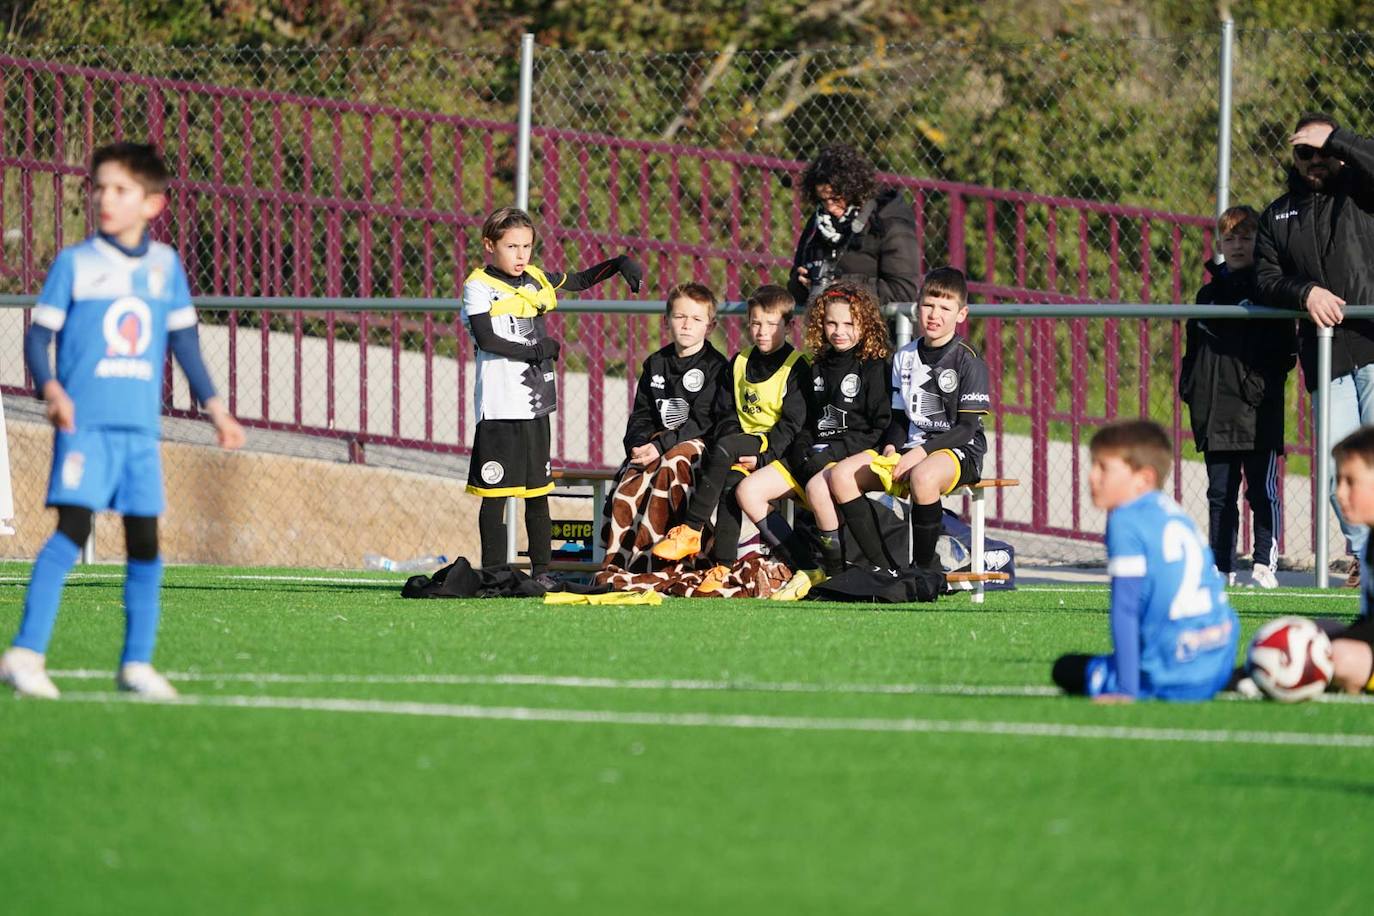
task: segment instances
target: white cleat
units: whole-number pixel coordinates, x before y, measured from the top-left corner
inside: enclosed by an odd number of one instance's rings
[[[1279,583],[1272,568],[1264,564],[1255,564],[1251,574],[1250,586],[1265,589],[1273,589],[1278,588]]]
[[[129,692],[144,698],[156,700],[168,700],[178,698],[178,693],[168,680],[147,663],[134,662],[122,665],[115,680],[119,690]]]
[[[1250,699],[1261,699],[1263,695],[1255,681],[1250,676],[1244,676],[1237,681],[1234,686],[1234,691],[1241,696]]]
[[[1234,588],[1237,584],[1237,577],[1235,572],[1230,572],[1225,574],[1226,578],[1226,584],[1228,588]]]
[[[37,698],[54,700],[60,698],[60,692],[47,674],[45,668],[45,656],[26,648],[11,646],[0,658],[0,682],[13,688],[17,695]]]

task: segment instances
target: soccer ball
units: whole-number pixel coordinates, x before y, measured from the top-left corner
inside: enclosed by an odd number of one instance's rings
[[[1286,616],[1271,621],[1262,627],[1251,642],[1247,656],[1246,672],[1267,696],[1280,702],[1290,703],[1308,700],[1324,692],[1331,679],[1333,671],[1332,647],[1329,637],[1310,619],[1294,616]]]

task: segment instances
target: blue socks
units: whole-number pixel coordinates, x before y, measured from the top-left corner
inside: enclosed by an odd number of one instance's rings
[[[62,532],[57,530],[49,539],[37,556],[32,572],[31,581],[25,595],[24,612],[19,632],[12,644],[45,655],[58,612],[62,590],[67,576],[80,554],[80,547]]]
[[[124,601],[126,613],[126,635],[121,664],[136,662],[151,663],[160,613],[160,589],[163,567],[163,561],[159,557],[152,560],[128,560],[124,594]]]

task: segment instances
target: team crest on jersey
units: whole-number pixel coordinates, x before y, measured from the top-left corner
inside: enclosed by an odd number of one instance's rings
[[[743,403],[741,407],[742,411],[747,414],[753,414],[761,411],[759,394],[753,388],[746,388],[743,393]]]
[[[840,386],[840,390],[843,395],[848,398],[853,398],[858,394],[860,386],[860,380],[858,375],[854,373],[848,373],[842,380]]]
[[[815,375],[813,381],[813,390],[817,392],[823,392],[825,388],[825,382],[823,376],[819,375]]]
[[[663,375],[655,374],[651,377],[650,386],[652,388],[662,389],[666,387],[666,381]]]
[[[705,377],[703,372],[699,369],[694,368],[686,373],[683,377],[683,385],[686,390],[690,392],[696,392],[700,391],[704,384]]]
[[[952,369],[945,369],[940,372],[938,378],[938,386],[942,392],[949,393],[955,391],[958,385],[958,377],[956,372]]]
[[[495,484],[502,480],[504,476],[504,468],[499,462],[492,460],[483,464],[480,473],[481,478],[483,482],[489,485]]]
[[[80,452],[69,452],[65,457],[61,470],[61,479],[63,488],[70,490],[79,489],[84,473],[84,454]]]

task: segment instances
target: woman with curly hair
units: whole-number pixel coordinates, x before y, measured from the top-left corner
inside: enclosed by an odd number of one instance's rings
[[[748,476],[736,489],[737,503],[757,526],[776,557],[794,571],[790,581],[771,596],[775,600],[799,600],[816,584],[843,568],[838,515],[829,487],[830,468],[849,456],[874,447],[889,425],[891,400],[889,386],[889,337],[874,294],[862,285],[843,281],[831,284],[809,308],[804,336],[812,360],[807,422],[783,458]],[[791,528],[780,511],[769,512],[770,501],[788,496],[802,500],[816,517],[822,561],[819,570],[807,540]]]
[[[881,304],[914,301],[919,288],[918,249],[912,205],[898,188],[879,189],[874,166],[863,154],[848,145],[838,144],[824,148],[802,174],[801,189],[808,205],[817,208],[802,230],[787,287],[799,303],[809,303],[833,281],[846,280],[867,286]]]

